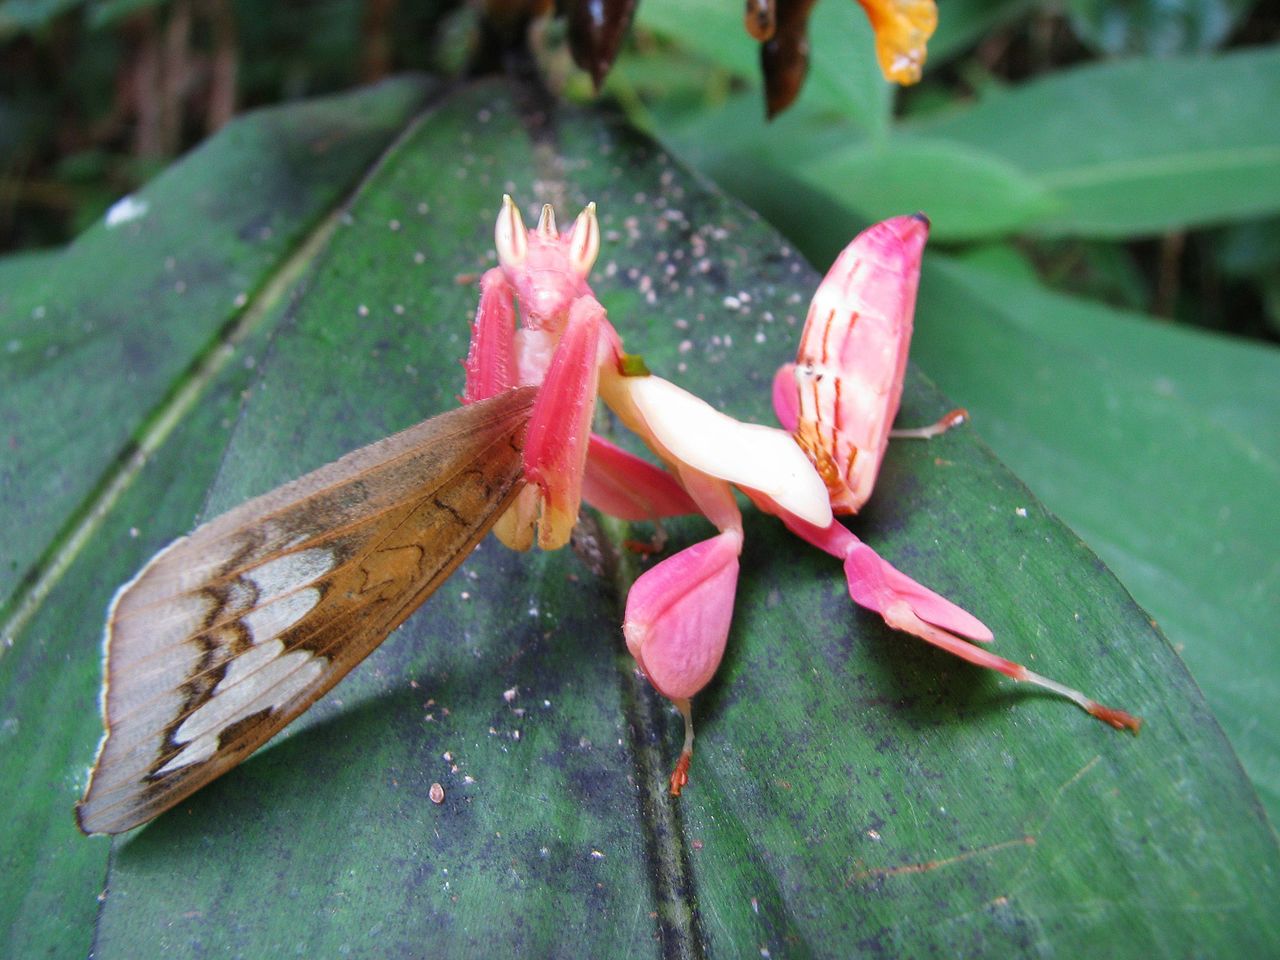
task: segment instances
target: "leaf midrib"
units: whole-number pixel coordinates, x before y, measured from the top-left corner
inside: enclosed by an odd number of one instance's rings
[[[335,230],[347,202],[346,198],[322,218],[200,355],[146,419],[135,440],[122,450],[95,488],[57,536],[49,553],[35,566],[35,574],[14,595],[0,631],[0,657],[10,647],[120,499],[132,485],[152,455],[157,452],[186,416],[207,392],[236,353],[237,347],[259,328],[282,297],[287,295]]]
[[[1224,150],[1218,149],[1170,154],[1154,157],[1077,165],[1053,171],[1042,171],[1035,176],[1041,184],[1051,189],[1077,188],[1147,179],[1158,176],[1184,176],[1190,174],[1230,171],[1270,164],[1280,164],[1280,150],[1272,145]]]

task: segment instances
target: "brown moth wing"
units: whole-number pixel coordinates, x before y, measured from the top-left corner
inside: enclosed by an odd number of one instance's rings
[[[118,833],[142,824],[238,764],[317,700],[372,650],[454,571],[523,486],[521,454],[535,389],[523,388],[440,415],[364,448],[223,514],[161,551],[116,594],[108,614],[105,639],[104,736],[85,796],[77,806],[77,822],[85,833]]]

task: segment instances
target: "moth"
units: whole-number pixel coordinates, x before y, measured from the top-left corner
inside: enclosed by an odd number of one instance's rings
[[[237,765],[316,701],[377,646],[450,576],[524,486],[521,452],[536,390],[522,387],[438,416],[354,452],[221,515],[165,548],[115,594],[106,619],[102,703],[105,731],[84,797],[76,807],[77,822],[85,834],[116,834],[141,825]]]

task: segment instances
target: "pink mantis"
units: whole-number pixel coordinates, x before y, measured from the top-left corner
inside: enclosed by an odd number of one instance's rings
[[[529,231],[511,197],[505,197],[494,234],[500,265],[484,273],[466,368],[465,403],[486,399],[514,386],[540,385],[522,455],[527,486],[493,529],[501,541],[516,549],[554,549],[567,543],[583,499],[602,511],[626,520],[652,520],[699,512],[714,524],[717,534],[662,560],[638,578],[628,594],[623,630],[629,651],[654,687],[677,707],[685,722],[685,742],[669,786],[675,796],[687,783],[693,743],[691,699],[709,682],[721,662],[730,628],[743,541],[742,521],[734,487],[797,535],[842,561],[851,598],[887,622],[973,663],[1060,694],[1115,728],[1137,731],[1141,721],[981,648],[994,636],[977,618],[893,568],[833,516],[858,511],[872,491],[901,396],[918,279],[929,222],[921,215],[898,217],[868,228],[841,253],[813,297],[796,362],[779,369],[773,387],[774,408],[785,430],[736,421],[679,387],[648,372],[638,358],[628,354],[586,281],[599,250],[600,232],[593,203],[561,235],[549,204]],[[590,432],[597,393],[627,427],[641,437],[667,469],[659,469]],[[953,417],[910,435],[926,436],[948,428]]]

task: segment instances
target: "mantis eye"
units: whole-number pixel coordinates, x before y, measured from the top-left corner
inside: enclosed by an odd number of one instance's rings
[[[585,280],[591,269],[598,255],[600,243],[599,225],[597,220],[595,203],[591,201],[577,217],[571,232],[569,247],[569,259],[571,267],[580,278]]]
[[[523,265],[528,253],[528,240],[527,231],[518,208],[509,195],[504,194],[503,205],[499,213],[495,229],[495,243],[500,264],[505,269],[510,270],[517,269]],[[546,218],[546,209],[542,217]]]
[[[538,223],[535,229],[538,235],[546,239],[551,240],[557,239],[559,235],[557,228],[554,211],[550,204],[544,204]]]

